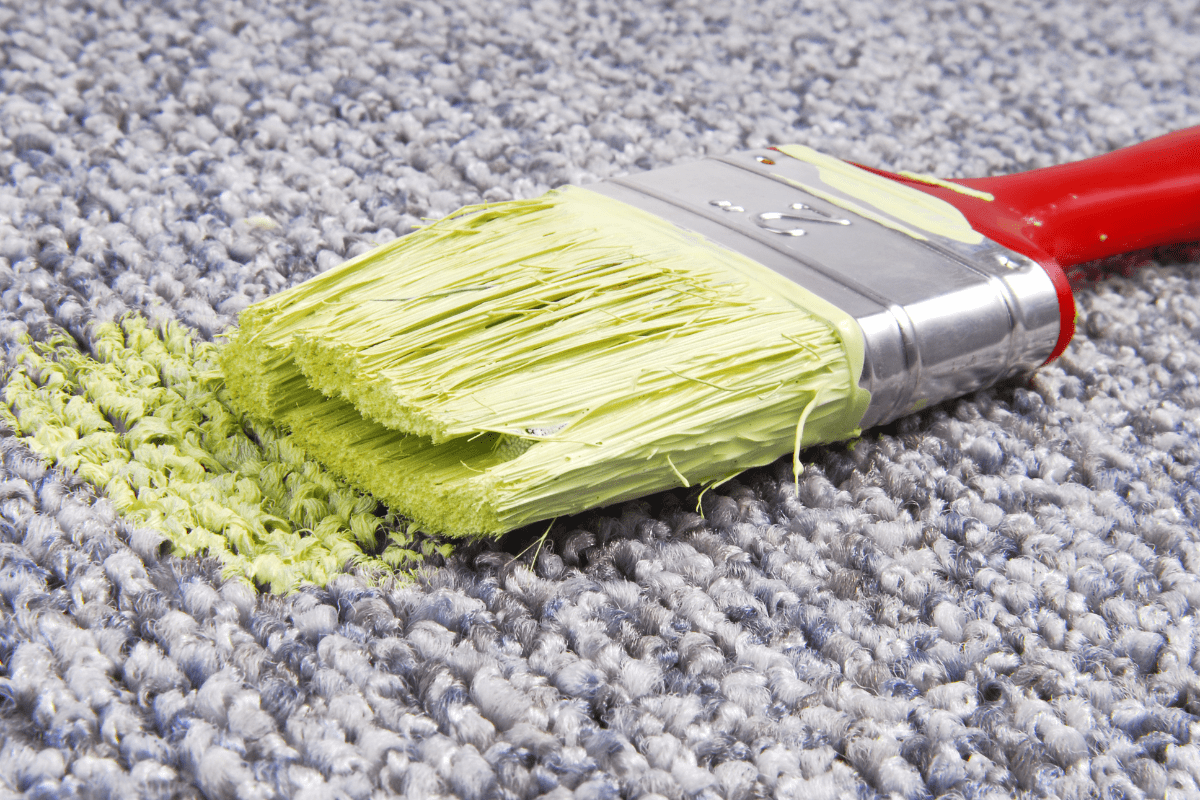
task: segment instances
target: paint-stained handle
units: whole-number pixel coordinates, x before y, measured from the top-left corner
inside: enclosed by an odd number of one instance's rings
[[[1009,237],[1028,242],[1065,267],[1123,253],[1173,243],[1200,240],[1200,125],[1087,160],[1005,176],[954,181],[995,196],[993,203],[956,203],[978,231],[1002,243]],[[1016,241],[1011,247],[1021,250]]]
[[[1051,359],[1062,353],[1074,332],[1074,301],[1063,269],[1081,263],[1150,247],[1200,240],[1200,125],[1156,138],[1143,143],[1078,162],[1003,176],[937,182],[868,169],[943,199],[958,208],[978,232],[1003,245],[1035,259],[1046,268],[1058,290],[1062,320],[1059,339]],[[976,191],[967,194],[945,184],[953,183]]]

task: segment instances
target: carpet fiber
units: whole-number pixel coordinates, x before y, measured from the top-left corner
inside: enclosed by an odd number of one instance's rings
[[[216,558],[173,555],[161,531],[123,514],[80,473],[48,466],[14,434],[0,441],[0,797],[499,798],[1010,797],[1185,797],[1200,794],[1200,540],[1200,250],[1182,246],[1130,273],[1138,257],[1079,271],[1080,333],[1064,356],[1029,379],[922,412],[846,446],[808,450],[798,484],[788,462],[753,471],[704,495],[681,490],[559,521],[539,549],[540,528],[432,559],[415,580],[384,580],[353,570],[285,595],[224,577]],[[251,303],[468,203],[535,196],[548,189],[763,144],[802,143],[853,161],[950,177],[996,174],[1083,158],[1200,122],[1200,16],[1190,0],[1155,2],[667,2],[151,2],[8,2],[0,12],[0,330],[10,371],[22,363],[25,339],[61,336],[95,356],[98,326],[132,312],[212,341]]]

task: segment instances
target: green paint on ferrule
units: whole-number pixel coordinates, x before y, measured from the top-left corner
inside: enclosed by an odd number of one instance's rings
[[[708,483],[749,467],[765,465],[801,446],[855,437],[870,396],[858,386],[863,364],[862,332],[851,317],[760,265],[635,208],[582,189],[569,187],[532,200],[469,208],[246,309],[221,359],[233,403],[257,419],[286,428],[305,451],[429,530],[459,536],[495,535],[526,524],[678,486]]]
[[[131,522],[163,532],[179,556],[205,553],[220,559],[228,576],[245,578],[283,593],[305,584],[322,585],[350,565],[379,576],[418,566],[438,545],[417,539],[394,514],[379,516],[377,499],[351,486],[305,454],[297,442],[274,427],[247,420],[231,406],[222,373],[217,368],[218,345],[195,342],[185,328],[172,324],[157,332],[139,317],[98,327],[94,360],[64,340],[45,345],[28,344],[9,373],[5,389],[7,421],[29,446],[53,464],[74,471],[98,488]]]

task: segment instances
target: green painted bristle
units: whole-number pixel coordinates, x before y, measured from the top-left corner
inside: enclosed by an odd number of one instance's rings
[[[794,451],[798,446],[855,436],[868,396],[857,387],[862,355],[857,326],[847,316],[764,268],[650,215],[584,189],[566,188],[534,200],[467,209],[249,308],[220,360],[235,405],[258,419],[284,425],[308,453],[430,530],[458,535],[497,534],[524,524],[680,485],[711,482]]]

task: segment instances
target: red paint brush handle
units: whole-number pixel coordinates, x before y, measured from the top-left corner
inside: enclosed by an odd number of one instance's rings
[[[1005,176],[959,180],[954,182],[995,195],[994,202],[954,202],[979,232],[1022,253],[1036,247],[1028,256],[1048,255],[1063,268],[1135,250],[1200,239],[1200,125],[1082,161]]]
[[[1078,162],[998,177],[952,180],[958,184],[994,196],[990,200],[879,170],[870,170],[945,200],[961,210],[974,229],[999,243],[1038,261],[1047,271],[1058,289],[1062,321],[1059,338],[1051,359],[1061,354],[1074,332],[1074,301],[1064,271],[1066,267],[1144,248],[1200,240],[1200,125],[1156,138],[1143,143]]]

